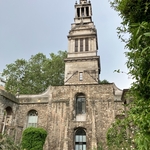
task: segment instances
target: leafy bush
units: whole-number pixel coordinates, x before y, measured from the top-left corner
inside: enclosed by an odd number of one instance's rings
[[[15,143],[13,139],[7,135],[5,133],[4,135],[0,134],[0,150],[21,150],[20,146],[16,144]]]
[[[97,148],[91,149],[94,150],[103,150],[103,144],[101,143],[99,143]]]
[[[30,127],[26,129],[25,129],[23,133],[22,140],[22,144],[21,142],[22,148],[22,149],[31,150],[43,150],[43,145],[44,145],[47,134],[47,133],[43,128],[39,128]]]

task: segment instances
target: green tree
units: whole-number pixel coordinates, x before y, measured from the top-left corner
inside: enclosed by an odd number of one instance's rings
[[[43,150],[43,146],[45,142],[46,136],[47,138],[47,134],[46,130],[42,129],[44,128],[38,128],[30,127],[26,129],[25,129],[22,136],[22,140],[21,145],[22,145],[22,149],[31,150]]]
[[[58,54],[51,53],[49,58],[47,58],[44,54],[40,53],[37,54],[31,57],[28,61],[24,59],[18,59],[13,63],[10,64],[5,67],[7,68],[3,70],[3,76],[7,77],[5,88],[8,92],[15,94],[19,91],[20,94],[35,94],[40,93],[44,91],[51,85],[63,85],[64,77],[64,66],[65,68],[64,60],[67,56],[67,52],[59,51]]]
[[[128,59],[127,64],[128,69],[129,67],[129,73],[135,81],[132,85],[131,89],[130,90],[130,98],[131,96],[133,100],[129,105],[130,109],[127,116],[123,121],[128,130],[130,125],[134,129],[132,133],[132,141],[135,141],[129,146],[134,146],[135,149],[142,150],[146,150],[150,149],[150,106],[150,69],[150,39],[150,24],[149,20],[150,16],[150,2],[147,0],[113,0],[115,1],[111,2],[113,8],[118,12],[122,19],[122,26],[118,28],[118,32],[119,38],[125,42],[126,42],[126,48],[130,51],[126,52],[126,55]],[[128,33],[129,37],[130,38],[126,40],[123,36],[127,33]],[[115,140],[116,138],[111,137]],[[120,124],[117,125],[120,126]]]
[[[99,80],[99,84],[105,84],[109,83],[109,80],[108,82],[105,78],[104,80]]]

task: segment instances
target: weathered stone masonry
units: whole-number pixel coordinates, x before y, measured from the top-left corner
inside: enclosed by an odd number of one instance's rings
[[[120,101],[115,102],[115,96],[115,92],[120,91],[120,90],[116,88],[114,84],[103,84],[101,85],[79,85],[63,86],[49,87],[45,93],[38,95],[20,96],[19,100],[16,99],[17,103],[12,104],[11,99],[5,99],[5,102],[1,101],[0,100],[3,110],[8,106],[12,106],[13,110],[17,109],[17,111],[14,115],[16,119],[14,129],[16,137],[16,141],[20,139],[21,132],[27,127],[27,115],[29,111],[33,109],[38,112],[38,126],[46,129],[48,133],[47,142],[46,140],[45,150],[51,150],[49,149],[59,150],[63,149],[64,150],[74,150],[74,130],[79,127],[83,127],[86,131],[87,139],[87,150],[96,147],[99,142],[105,142],[107,129],[108,129],[118,113],[118,112],[121,107],[118,103]],[[75,101],[77,93],[81,93],[85,94],[86,100],[86,121],[76,121],[75,110]],[[5,103],[5,107],[3,106],[2,103]]]
[[[19,107],[18,103],[18,99],[13,95],[8,93],[3,90],[0,90],[0,131],[3,132],[5,131],[3,130],[7,130],[7,133],[11,135],[11,136],[15,136],[16,129],[17,123],[17,114],[16,116]],[[6,111],[5,113],[6,109],[8,111],[8,115],[6,117]],[[6,123],[4,126],[4,119]]]
[[[92,9],[90,1],[84,0],[80,0],[80,2],[75,4],[76,14],[68,36],[68,54],[65,60],[65,71],[64,86],[50,86],[44,93],[35,95],[19,95],[18,98],[0,89],[0,126],[1,124],[0,132],[6,132],[14,138],[16,142],[20,142],[23,130],[30,126],[40,127],[45,128],[48,134],[44,147],[44,150],[91,150],[97,147],[98,143],[103,143],[106,150],[106,134],[108,129],[117,117],[122,113],[123,107],[123,101],[121,101],[122,90],[118,89],[113,83],[103,84],[99,84],[99,75],[101,70],[100,65],[100,58],[97,54],[98,49],[97,32],[93,22],[92,21]]]

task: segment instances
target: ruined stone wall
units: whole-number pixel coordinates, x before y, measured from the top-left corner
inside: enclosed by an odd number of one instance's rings
[[[3,127],[5,128],[5,133],[6,132],[8,134],[14,137],[15,137],[17,122],[17,111],[19,106],[18,103],[18,99],[15,98],[15,96],[11,94],[4,91],[5,90],[0,90],[0,132],[2,132],[3,128]],[[12,113],[10,118],[6,117],[6,108],[9,107],[12,109]],[[4,127],[4,119],[6,123],[5,126],[6,127]]]
[[[48,126],[48,148],[47,150],[51,149],[58,150],[63,150],[61,149],[67,150],[68,148],[68,126],[70,110],[69,109],[69,93],[65,93],[65,94],[63,93],[68,91],[64,88],[54,87],[51,97],[49,105],[49,109]]]
[[[81,127],[85,128],[87,137],[87,150],[89,150],[97,146],[98,143],[101,142],[105,143],[106,139],[106,134],[108,129],[115,118],[115,112],[116,114],[114,99],[113,84],[106,84],[104,85],[93,85],[63,86],[53,87],[51,92],[51,96],[49,106],[49,118],[48,122],[49,126],[48,133],[49,131],[49,148],[56,149],[54,150],[59,150],[63,148],[65,150],[73,150],[74,148],[74,131],[77,127]],[[75,97],[77,93],[81,93],[85,94],[86,98],[86,121],[75,121]]]
[[[116,115],[120,113],[120,109],[122,108],[121,96],[117,95],[117,103],[115,100],[116,98],[114,84],[101,84],[97,85],[77,85],[55,86],[51,87],[47,90],[45,94],[33,95],[25,95],[20,97],[18,102],[12,101],[5,98],[0,97],[1,99],[0,104],[1,108],[5,108],[6,106],[10,106],[13,108],[13,112],[15,112],[15,123],[14,121],[15,129],[15,140],[20,141],[23,130],[27,127],[27,118],[29,110],[36,110],[38,113],[38,121],[37,126],[43,128],[47,130],[48,134],[44,148],[44,150],[51,150],[49,149],[58,150],[74,150],[75,141],[74,136],[75,138],[75,130],[79,127],[85,128],[86,134],[86,140],[87,150],[94,149],[100,143],[105,144],[106,140],[106,135],[107,131],[111,124],[114,120]],[[76,95],[80,93],[84,94],[86,99],[86,114],[85,121],[81,120],[76,121]]]
[[[40,104],[36,103],[34,104],[20,104],[19,107],[17,114],[17,140],[20,141],[18,140],[22,138],[21,137],[23,130],[27,128],[28,114],[29,111],[32,110],[36,110],[38,113],[38,119],[37,126],[40,127],[41,127],[47,130],[47,118],[48,120],[47,116],[48,118],[47,108],[48,110],[47,106],[49,105],[45,104]]]

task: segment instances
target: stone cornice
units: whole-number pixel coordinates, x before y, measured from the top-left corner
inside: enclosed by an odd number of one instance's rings
[[[0,95],[8,99],[13,102],[18,103],[19,103],[18,99],[13,95],[12,94],[0,89]]]
[[[69,38],[74,37],[81,37],[92,38],[93,35],[93,37],[97,36],[97,33],[89,33],[91,34],[86,34],[78,35],[80,34],[76,35],[70,35],[66,36]]]
[[[75,61],[79,61],[77,60],[82,61],[93,60],[97,60],[98,59],[99,61],[100,57],[98,56],[91,56],[87,57],[72,57],[64,59],[65,62],[70,61],[70,62]]]

